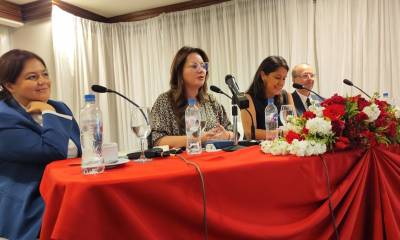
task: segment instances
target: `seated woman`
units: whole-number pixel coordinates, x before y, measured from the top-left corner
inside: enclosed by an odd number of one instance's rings
[[[8,52],[0,57],[0,82],[1,86],[0,97],[0,210],[0,237],[5,237],[11,239],[36,239],[40,230],[42,215],[44,211],[44,204],[39,192],[39,185],[46,165],[54,160],[80,156],[81,152],[79,133],[79,128],[69,109],[64,103],[55,101],[49,100],[51,83],[44,61],[34,53],[16,49]]]
[[[200,141],[205,142],[212,139],[224,139],[228,140],[233,138],[232,126],[222,105],[217,102],[214,96],[207,92],[208,64],[208,58],[205,52],[199,48],[183,47],[177,52],[171,67],[170,90],[160,95],[154,104],[151,112],[152,120],[152,135],[153,145],[168,145],[171,147],[181,147],[186,146],[185,119],[185,110],[188,104],[188,98],[197,98],[197,105],[204,113],[206,119],[205,130]]]
[[[282,105],[292,105],[295,110],[291,94],[288,94],[283,88],[289,68],[285,59],[279,56],[270,56],[263,60],[257,70],[252,83],[248,90],[246,95],[249,101],[249,111],[253,117],[253,123],[255,127],[255,139],[261,140],[266,138],[265,125],[265,109],[269,102],[273,101],[279,112]],[[251,118],[247,111],[241,110],[241,116],[245,137],[250,140],[251,137]],[[282,124],[279,119],[279,125],[283,125]]]

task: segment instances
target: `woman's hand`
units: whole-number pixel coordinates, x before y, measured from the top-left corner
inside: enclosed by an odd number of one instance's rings
[[[27,107],[28,108],[27,112],[30,113],[42,113],[42,112],[47,110],[48,111],[55,111],[55,109],[50,105],[44,102],[38,101],[33,101],[29,103]]]
[[[218,124],[216,127],[208,131],[203,134],[202,140],[203,142],[203,137],[207,138],[207,140],[229,140],[233,138],[233,133],[229,131],[226,130],[222,125]]]

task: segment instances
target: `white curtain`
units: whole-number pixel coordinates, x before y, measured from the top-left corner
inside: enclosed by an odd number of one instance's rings
[[[0,56],[11,49],[10,34],[9,28],[5,26],[1,26],[0,24]]]
[[[258,66],[265,57],[275,54],[285,57],[289,64],[307,62],[314,65],[314,6],[312,0],[247,0],[245,1],[232,1],[197,9],[171,13],[147,20],[137,22],[110,24],[98,23],[73,16],[54,6],[53,10],[52,23],[57,83],[57,97],[70,105],[77,116],[82,103],[83,94],[89,92],[90,85],[96,83],[105,85],[124,94],[140,105],[151,107],[158,95],[169,89],[169,71],[172,60],[178,49],[185,45],[203,48],[210,57],[209,85],[214,84],[229,92],[224,82],[225,75],[230,73],[235,75],[242,91],[246,90],[250,84]],[[103,94],[100,98],[100,106],[104,115],[105,141],[117,141],[121,151],[130,151],[137,147],[137,143],[129,127],[129,119],[130,105],[123,99]],[[230,101],[223,97],[217,96],[228,112],[230,112]],[[289,91],[291,83],[288,77],[286,86]]]
[[[381,93],[387,91],[399,104],[400,82],[400,0],[317,0],[315,20],[316,26],[316,43],[319,77],[323,85],[320,90],[322,95],[329,96],[336,92],[351,95],[359,94],[359,91],[342,84],[344,78],[348,79],[371,95],[375,92]]]

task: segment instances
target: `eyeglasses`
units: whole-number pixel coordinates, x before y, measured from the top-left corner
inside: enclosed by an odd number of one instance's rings
[[[316,76],[312,73],[303,73],[303,74],[296,76],[303,79],[309,78],[308,77],[312,79],[313,78]]]
[[[203,62],[205,63],[194,63],[188,66],[188,67],[194,69],[192,70],[198,71],[202,69],[206,70],[207,71],[208,71],[209,65],[209,63],[207,62]]]

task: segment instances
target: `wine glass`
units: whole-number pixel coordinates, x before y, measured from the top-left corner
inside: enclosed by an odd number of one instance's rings
[[[281,106],[280,115],[280,121],[281,121],[283,125],[285,125],[287,124],[287,120],[289,116],[295,116],[295,110],[293,105],[283,105]]]
[[[147,138],[149,135],[151,131],[150,120],[150,108],[144,107],[140,107],[142,108],[134,108],[131,112],[130,124],[132,130],[137,137],[140,138],[141,148],[141,154],[140,158],[136,161],[140,162],[144,162],[151,161],[151,158],[146,158],[144,154],[144,150],[146,145],[147,145]]]

